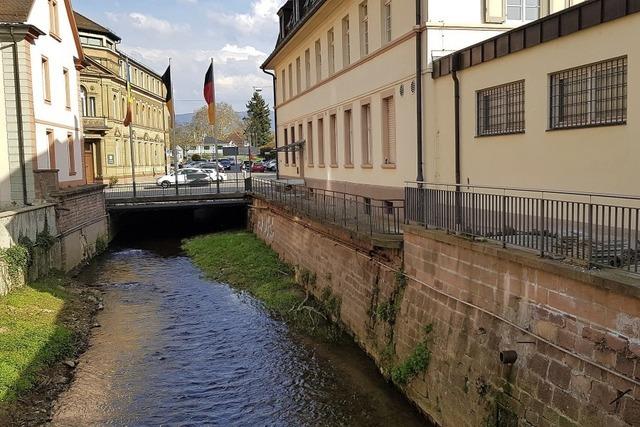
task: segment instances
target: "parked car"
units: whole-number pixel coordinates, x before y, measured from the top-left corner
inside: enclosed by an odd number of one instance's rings
[[[264,164],[260,162],[256,162],[251,165],[251,172],[254,173],[264,173],[266,170],[266,168]]]
[[[206,162],[199,165],[198,168],[205,169],[211,169],[215,170],[217,165],[217,168],[219,172],[224,172],[225,170],[224,166],[219,163],[211,162]]]
[[[222,165],[225,170],[230,170],[231,168],[231,163],[227,160],[229,159],[223,159],[219,161],[219,164]]]
[[[178,171],[177,180],[177,185],[186,185],[193,186],[210,185],[211,182],[215,180],[210,174],[201,169],[191,168],[185,168]],[[156,180],[157,185],[164,188],[168,188],[176,184],[176,177],[174,172],[163,176]],[[211,172],[216,173],[213,170]]]
[[[277,168],[277,162],[274,158],[274,160],[270,160],[265,163],[264,164],[267,171],[271,171],[275,172]]]
[[[228,179],[226,174],[211,168],[202,168],[203,171],[210,175],[211,180],[215,182],[216,180],[220,181],[224,181]]]

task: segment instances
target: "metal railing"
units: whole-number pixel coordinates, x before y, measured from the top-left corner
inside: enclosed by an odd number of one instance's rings
[[[410,182],[405,188],[406,221],[431,228],[498,241],[505,247],[509,245],[535,250],[541,255],[583,261],[587,267],[597,265],[617,268],[636,273],[640,273],[640,197],[635,196],[508,188]]]
[[[402,233],[402,226],[404,222],[404,200],[398,199],[382,200],[372,199],[357,195],[308,187],[301,185],[294,185],[271,180],[265,180],[253,178],[251,185],[253,194],[275,203],[285,206],[295,212],[349,229],[361,233],[372,235],[398,235]]]
[[[105,198],[108,200],[138,199],[161,198],[170,198],[208,195],[238,193],[246,193],[246,179],[230,179],[218,182],[212,182],[172,185],[163,187],[153,182],[130,184],[118,184],[105,188]]]

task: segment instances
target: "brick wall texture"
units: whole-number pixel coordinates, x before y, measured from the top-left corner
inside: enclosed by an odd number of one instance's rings
[[[76,228],[81,227],[96,221],[98,219],[104,218],[106,214],[106,206],[103,192],[101,188],[93,191],[59,197],[57,224],[59,232],[63,235]]]
[[[360,247],[357,241],[331,235],[331,229],[319,223],[290,215],[257,199],[252,209],[250,222],[252,230],[290,264],[316,273],[316,282],[308,286],[318,299],[329,293],[340,301],[339,321],[385,373],[405,360],[421,342],[426,342],[432,357],[427,369],[409,381],[403,388],[404,394],[438,424],[446,426],[640,426],[640,287],[637,279],[626,277],[614,279],[603,274],[589,274],[530,254],[411,227],[405,229],[403,250],[373,250]],[[395,300],[400,304],[393,323],[380,316],[380,308]],[[518,356],[514,364],[501,364],[500,351],[515,350]],[[432,327],[431,333],[424,331],[427,324]]]

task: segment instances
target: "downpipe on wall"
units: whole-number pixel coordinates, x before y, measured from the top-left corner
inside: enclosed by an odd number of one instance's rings
[[[416,99],[417,115],[416,119],[417,125],[417,174],[416,181],[420,182],[424,181],[423,142],[423,109],[422,78],[422,29],[422,0],[416,0],[416,78],[416,83],[417,101]]]
[[[18,137],[18,142],[19,160],[21,173],[23,201],[24,205],[31,206],[28,200],[27,178],[26,169],[24,143],[24,127],[22,113],[22,104],[21,83],[19,73],[18,44],[15,35],[13,26],[9,28],[12,41],[13,66],[15,90]]]

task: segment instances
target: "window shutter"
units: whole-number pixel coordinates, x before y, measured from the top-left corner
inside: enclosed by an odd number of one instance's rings
[[[395,104],[393,96],[386,99],[387,117],[387,132],[388,142],[387,146],[388,152],[386,161],[390,164],[395,164],[396,150],[396,123]]]
[[[506,9],[505,0],[485,0],[485,23],[504,23],[506,19]]]

